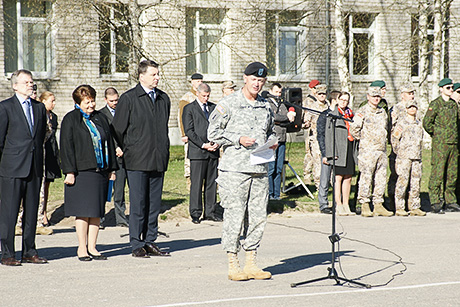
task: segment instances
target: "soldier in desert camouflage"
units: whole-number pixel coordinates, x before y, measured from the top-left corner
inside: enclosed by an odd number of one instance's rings
[[[381,97],[381,92],[380,87],[369,87],[367,94],[368,103],[357,110],[354,120],[350,125],[350,132],[354,138],[360,141],[359,145],[358,164],[361,175],[359,182],[358,202],[362,205],[361,215],[364,217],[377,216],[391,216],[394,214],[386,210],[383,206],[386,183],[386,176],[388,160],[386,154],[387,133],[388,121],[387,114],[383,108],[378,107]],[[371,191],[373,191],[372,200],[374,208],[373,213],[370,209]]]
[[[402,216],[412,215],[417,216],[424,216],[427,214],[420,209],[420,187],[422,171],[422,152],[423,130],[422,123],[417,117],[417,103],[413,100],[409,100],[405,102],[406,116],[399,115],[397,123],[392,130],[391,138],[392,148],[396,155],[396,160],[395,167],[397,175],[397,180],[395,192],[395,196],[396,216]],[[409,212],[405,211],[405,199],[407,187],[410,181],[408,205]]]
[[[319,111],[318,115],[305,110],[303,117],[303,127],[309,129],[306,130],[307,134],[305,139],[306,153],[304,160],[304,177],[306,182],[310,182],[309,174],[311,170],[317,190],[319,189],[321,169],[322,160],[321,153],[317,139],[317,130],[316,123],[320,113],[329,108],[329,103],[326,98],[327,92],[327,86],[322,84],[316,85],[316,100],[308,98],[303,102],[303,107]]]

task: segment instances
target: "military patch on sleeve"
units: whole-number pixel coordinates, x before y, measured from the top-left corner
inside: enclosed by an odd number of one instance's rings
[[[393,136],[399,139],[401,137],[402,131],[403,130],[401,126],[397,126],[399,127],[396,127],[393,133]]]
[[[220,105],[218,105],[216,108],[218,112],[222,114],[223,116],[226,112],[226,110]]]

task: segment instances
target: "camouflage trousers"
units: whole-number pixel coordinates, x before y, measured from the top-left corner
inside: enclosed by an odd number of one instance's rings
[[[321,166],[322,162],[320,148],[317,140],[316,135],[308,135],[305,140],[305,147],[306,153],[304,159],[304,179],[306,183],[311,182],[311,176],[318,190],[319,189],[321,170]]]
[[[395,168],[397,175],[397,181],[395,189],[395,203],[396,209],[400,209],[405,210],[405,199],[407,187],[410,181],[408,204],[408,210],[417,209],[421,207],[420,200],[420,190],[422,171],[422,164],[421,160],[416,160],[400,158],[396,158]]]
[[[429,186],[429,195],[431,204],[439,204],[443,198],[446,204],[457,203],[456,193],[455,195],[458,172],[458,151],[457,144],[432,144],[431,171]]]
[[[359,185],[358,200],[359,203],[369,203],[371,199],[371,190],[372,192],[372,202],[375,204],[384,202],[384,194],[386,186],[386,180],[388,160],[385,151],[360,151],[358,157],[358,165],[360,173]]]
[[[243,249],[247,251],[257,249],[262,238],[267,218],[268,190],[268,178],[267,174],[257,174],[233,172],[219,171],[217,182],[219,186],[219,193],[221,200],[221,204],[224,209],[224,215],[222,239],[222,245],[224,250],[228,252],[237,253],[240,248],[240,235],[243,225],[246,209],[248,209],[248,225],[246,237],[242,245]]]
[[[184,177],[189,178],[190,176],[190,161],[187,157],[188,145],[188,143],[185,143],[184,146],[184,150],[185,154],[184,159]]]

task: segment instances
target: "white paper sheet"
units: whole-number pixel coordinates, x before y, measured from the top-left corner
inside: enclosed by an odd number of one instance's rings
[[[274,152],[274,150],[269,148],[271,147],[277,143],[277,139],[276,138],[272,138],[264,144],[253,151],[250,156],[250,162],[252,165],[268,163],[269,162],[275,161]]]

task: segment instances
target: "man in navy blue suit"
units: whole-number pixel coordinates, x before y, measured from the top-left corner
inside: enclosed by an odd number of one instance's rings
[[[11,81],[15,94],[10,98],[0,102],[0,189],[1,193],[0,212],[0,236],[2,256],[1,265],[20,266],[21,262],[16,259],[14,244],[16,222],[21,201],[23,205],[23,212],[22,263],[47,263],[46,259],[39,257],[35,245],[35,238],[40,188],[43,175],[43,147],[46,130],[46,112],[44,104],[30,98],[33,92],[33,79],[30,71],[22,69],[12,73]]]

